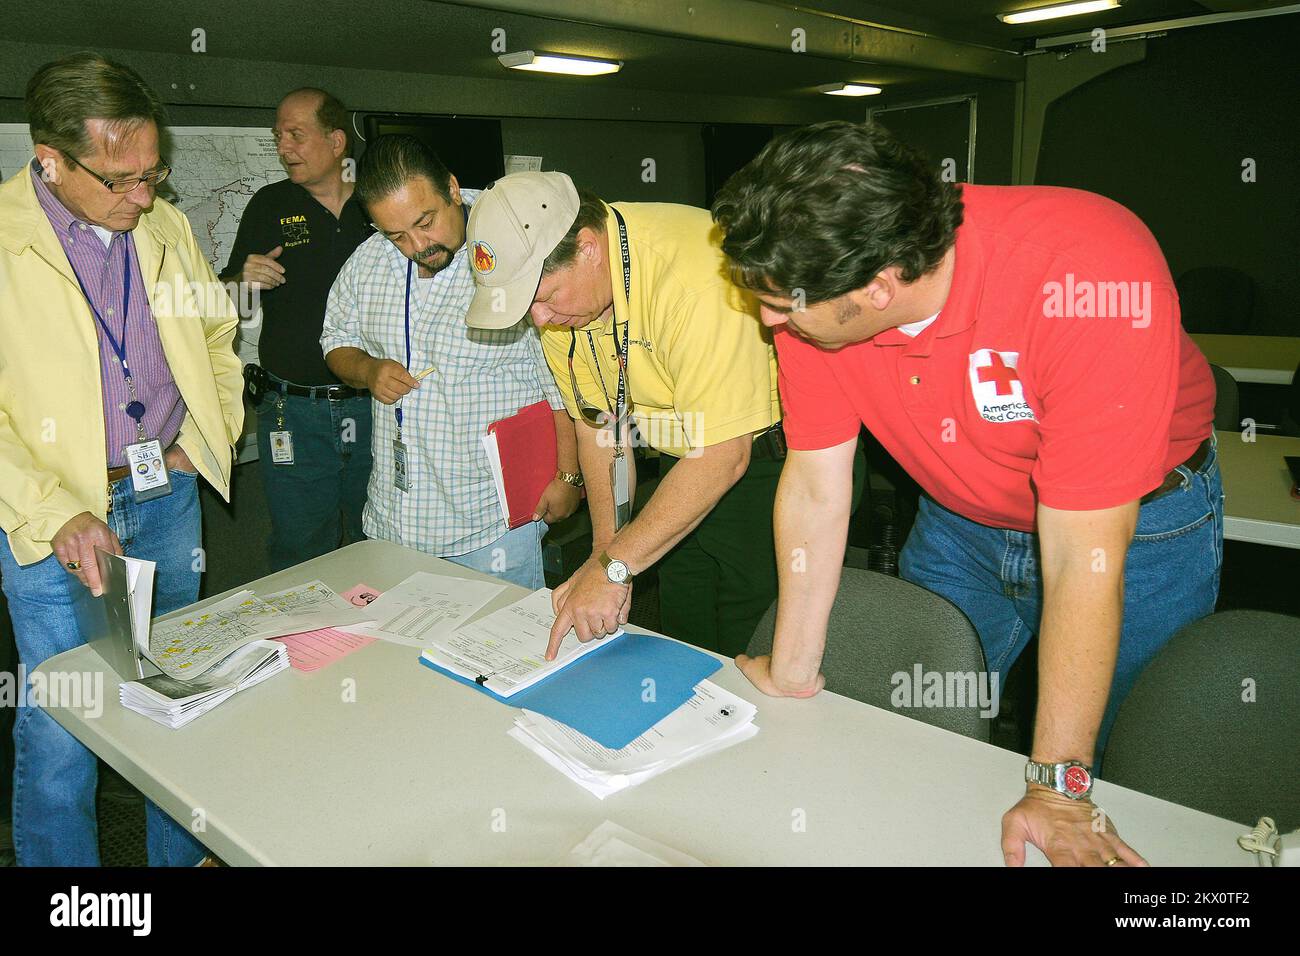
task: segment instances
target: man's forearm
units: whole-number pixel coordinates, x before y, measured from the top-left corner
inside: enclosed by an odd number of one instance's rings
[[[330,351],[325,357],[327,367],[344,383],[355,388],[364,389],[368,387],[369,371],[376,360],[363,350],[353,347],[340,347]]]
[[[1082,560],[1053,576],[1045,573],[1043,610],[1039,638],[1039,686],[1032,758],[1043,763],[1076,760],[1091,765],[1115,667],[1122,622],[1123,600],[1122,574],[1102,574],[1092,571]]]
[[[613,495],[610,480],[609,465],[613,458],[613,445],[601,442],[597,429],[575,420],[574,427],[577,452],[583,476],[593,534],[593,551],[597,553],[614,538]],[[629,467],[634,470],[634,464],[629,455]]]
[[[566,409],[562,408],[553,412],[557,446],[557,469],[562,472],[571,473],[580,471],[576,434],[576,423],[569,415]]]
[[[794,452],[787,461],[777,493],[774,514],[774,531],[779,581],[779,600],[770,670],[774,682],[785,691],[796,691],[814,686],[820,671],[830,611],[837,593],[844,556],[852,497],[852,461],[842,475],[823,467],[815,469],[801,456],[807,453]]]
[[[752,436],[745,435],[705,448],[699,457],[681,459],[662,480],[638,516],[618,533],[605,548],[611,555],[627,563],[637,574],[655,563],[698,526],[720,499],[743,475],[747,467]]]

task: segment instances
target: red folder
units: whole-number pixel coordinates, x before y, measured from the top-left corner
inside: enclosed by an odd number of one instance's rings
[[[553,412],[548,403],[543,400],[523,408],[516,415],[491,423],[487,431],[496,436],[510,529],[514,529],[530,522],[543,492],[557,472],[556,437]]]

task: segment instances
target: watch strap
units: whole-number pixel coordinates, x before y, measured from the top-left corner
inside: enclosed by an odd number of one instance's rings
[[[608,579],[612,583],[628,584],[633,580],[634,576],[625,562],[619,561],[627,570],[627,576],[620,582],[616,582],[608,578],[608,572],[610,565],[617,560],[608,555],[607,551],[602,551],[597,557],[606,573]]]

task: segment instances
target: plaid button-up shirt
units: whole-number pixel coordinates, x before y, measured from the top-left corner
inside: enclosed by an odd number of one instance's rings
[[[527,321],[502,331],[470,330],[463,321],[475,289],[465,244],[446,268],[429,278],[420,278],[416,268],[411,278],[409,371],[415,374],[433,365],[437,368],[400,402],[410,490],[403,492],[394,485],[395,407],[373,402],[373,467],[363,519],[365,534],[438,555],[460,555],[489,544],[507,533],[482,440],[490,424],[544,398],[554,410],[565,405],[542,355],[537,333]],[[384,235],[376,233],[361,244],[342,269],[329,294],[321,341],[324,353],[340,347],[356,347],[375,357],[406,363],[405,294],[409,260]],[[462,189],[462,200],[470,206],[480,193]]]

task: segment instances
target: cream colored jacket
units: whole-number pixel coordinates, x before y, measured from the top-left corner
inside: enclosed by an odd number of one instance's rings
[[[31,564],[51,554],[51,538],[73,516],[87,511],[104,520],[107,506],[106,443],[99,352],[94,319],[59,242],[36,198],[29,164],[0,186],[0,522],[19,564]],[[233,446],[241,434],[243,418],[241,365],[232,348],[239,318],[196,242],[187,218],[172,205],[158,198],[133,231],[133,239],[167,361],[188,409],[177,440],[204,478],[228,500]]]

